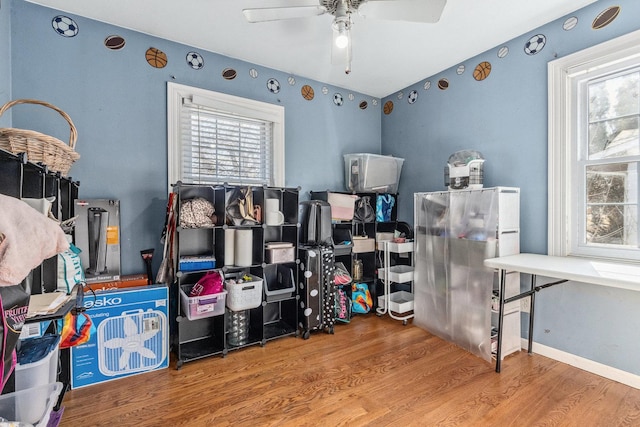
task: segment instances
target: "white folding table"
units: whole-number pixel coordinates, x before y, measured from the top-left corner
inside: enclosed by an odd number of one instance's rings
[[[498,336],[496,359],[496,372],[500,372],[501,364],[502,337],[504,308],[505,304],[530,296],[529,332],[528,337],[528,354],[532,353],[535,298],[535,293],[545,288],[569,281],[576,281],[631,290],[640,291],[640,264],[613,263],[596,259],[564,256],[553,256],[525,253],[501,257],[486,259],[483,265],[499,270],[500,298]],[[531,275],[531,286],[529,290],[508,298],[504,297],[506,274],[508,272],[526,273]],[[537,275],[560,279],[541,285],[536,285]]]

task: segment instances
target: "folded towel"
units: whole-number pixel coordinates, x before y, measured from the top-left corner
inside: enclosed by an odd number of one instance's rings
[[[19,284],[31,271],[45,260],[68,249],[69,245],[64,233],[57,222],[49,218],[19,199],[0,194],[0,286],[7,286]]]

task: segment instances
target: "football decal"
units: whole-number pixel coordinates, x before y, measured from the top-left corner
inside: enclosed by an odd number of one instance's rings
[[[125,45],[125,39],[122,37],[118,35],[111,35],[106,38],[105,37],[104,43],[105,47],[112,50],[118,50],[122,49]]]
[[[222,72],[222,77],[226,80],[232,80],[236,78],[237,74],[236,70],[232,68],[225,68]]]
[[[612,6],[602,12],[596,17],[592,23],[592,29],[597,30],[603,28],[608,25],[616,19],[619,14],[621,9],[620,6]]]

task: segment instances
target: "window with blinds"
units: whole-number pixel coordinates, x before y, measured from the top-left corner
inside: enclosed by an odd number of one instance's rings
[[[178,181],[191,184],[220,184],[284,186],[284,107],[172,83],[168,84],[168,143],[169,185]]]
[[[232,184],[269,185],[272,181],[272,123],[267,121],[233,116],[221,113],[209,108],[194,104],[185,98],[181,111],[180,123],[181,133],[182,181],[186,183],[206,184],[227,182]]]

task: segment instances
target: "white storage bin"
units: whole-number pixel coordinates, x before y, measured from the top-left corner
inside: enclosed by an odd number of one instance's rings
[[[263,279],[253,275],[246,275],[251,277],[251,281],[245,281],[241,283],[233,283],[229,280],[225,281],[225,285],[228,294],[227,297],[226,304],[229,309],[233,311],[241,311],[256,308],[260,305],[262,301]]]
[[[395,157],[364,153],[344,154],[345,168],[345,185],[348,190],[354,192],[366,192],[397,193],[398,185],[404,159]]]
[[[396,283],[403,283],[408,282],[413,280],[413,267],[406,265],[397,265],[389,268],[389,280]],[[385,268],[378,268],[378,278],[384,279]]]
[[[188,320],[195,320],[224,314],[225,308],[225,302],[227,291],[223,291],[219,293],[207,295],[203,295],[194,297],[189,297],[188,294],[193,286],[194,285],[183,285],[180,291],[182,305],[182,309]]]
[[[36,427],[43,427],[47,426],[52,411],[63,388],[63,384],[59,382],[39,386],[6,394],[0,396],[0,417],[13,422],[27,423]]]
[[[405,291],[398,291],[390,294],[389,297],[389,311],[397,313],[405,313],[413,310],[414,306],[414,301],[413,294],[409,292]],[[384,310],[386,304],[385,295],[378,296],[378,306]]]
[[[59,347],[60,336],[56,335],[44,335],[43,337],[30,339],[22,342],[21,348],[19,352],[19,362],[16,366],[15,371],[15,390],[18,391],[49,384],[57,381],[57,375]]]

